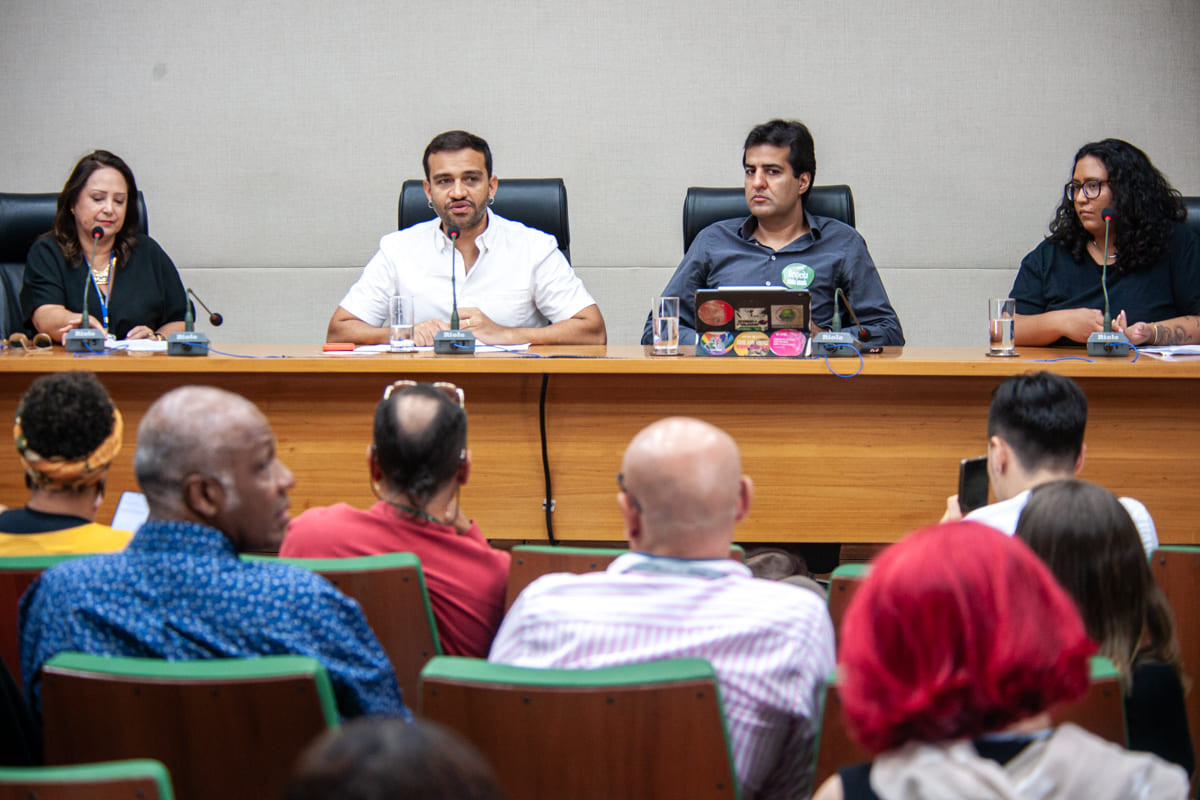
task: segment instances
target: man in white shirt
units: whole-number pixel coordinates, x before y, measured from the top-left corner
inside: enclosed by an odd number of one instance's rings
[[[648,426],[633,439],[624,456],[617,498],[631,552],[617,558],[606,571],[581,575],[551,574],[526,587],[506,616],[489,653],[489,661],[535,668],[596,668],[672,658],[706,658],[717,673],[742,798],[807,798],[812,789],[815,738],[819,727],[819,692],[834,663],[834,630],[823,598],[808,589],[753,577],[746,566],[728,558],[735,526],[750,511],[752,480],[742,473],[738,447],[727,433],[697,419],[668,418]]]
[[[1077,477],[1084,465],[1086,446],[1083,441],[1087,418],[1087,400],[1081,389],[1070,378],[1043,371],[1014,376],[996,386],[989,411],[987,464],[989,479],[998,502],[971,511],[964,518],[981,522],[1011,535],[1015,532],[1020,515],[1033,488],[1050,481]],[[1146,507],[1134,498],[1120,497],[1120,501],[1134,521],[1148,556],[1158,545],[1156,527]],[[963,518],[956,494],[948,498],[943,523]]]
[[[417,346],[431,346],[435,332],[450,329],[452,289],[450,272],[451,248],[456,249],[455,264],[460,326],[487,344],[605,344],[607,334],[598,306],[559,249],[553,236],[496,215],[489,208],[498,186],[487,141],[466,131],[448,131],[432,139],[424,154],[424,189],[438,218],[383,236],[379,249],[340,304],[329,323],[326,341],[375,344],[388,342],[388,299],[394,295],[412,295],[417,324],[412,335]],[[449,237],[452,226],[460,230],[455,242]]]

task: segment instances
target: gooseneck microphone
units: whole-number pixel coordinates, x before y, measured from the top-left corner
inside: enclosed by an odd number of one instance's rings
[[[90,284],[92,280],[91,269],[94,264],[98,243],[105,233],[101,226],[97,225],[90,231],[93,240],[92,257],[90,263],[85,264],[83,292],[82,317],[79,327],[66,332],[63,341],[66,352],[98,352],[103,350],[106,336],[104,330],[90,327],[89,298]]]
[[[457,306],[456,277],[455,270],[456,244],[460,234],[460,229],[453,225],[447,225],[446,232],[451,242],[452,313],[450,319],[450,330],[437,332],[434,337],[434,352],[440,354],[473,354],[475,350],[475,337],[471,332],[460,329],[460,324]]]
[[[199,303],[209,315],[209,323],[215,327],[220,327],[223,323],[223,316],[219,313],[212,312],[191,288],[187,288],[187,293]],[[194,307],[191,311],[194,316]]]
[[[1128,354],[1131,345],[1125,333],[1112,331],[1112,318],[1107,289],[1107,281],[1108,247],[1111,222],[1116,213],[1111,207],[1105,207],[1101,213],[1105,223],[1105,234],[1102,255],[1102,291],[1104,299],[1103,331],[1090,334],[1087,341],[1087,353],[1093,356],[1123,356]]]
[[[843,290],[839,287],[835,290],[833,315],[830,330],[816,334],[813,338],[813,357],[852,357],[855,349],[862,350],[862,342],[870,338],[870,334],[860,324]],[[858,334],[857,338],[849,332],[842,331],[842,325],[839,304],[839,297],[843,301],[854,322]]]
[[[206,334],[194,330],[195,313],[193,304],[189,300],[185,312],[185,330],[181,332],[174,332],[169,335],[167,341],[167,354],[174,356],[207,356],[209,352],[209,340]],[[186,292],[197,300],[210,314],[210,323],[218,327],[224,321],[219,314],[213,314],[189,287]]]

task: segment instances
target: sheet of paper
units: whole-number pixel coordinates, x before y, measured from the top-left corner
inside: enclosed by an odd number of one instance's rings
[[[1166,360],[1178,357],[1193,357],[1200,356],[1200,345],[1191,345],[1167,346],[1145,346],[1137,348],[1139,353],[1148,355]]]

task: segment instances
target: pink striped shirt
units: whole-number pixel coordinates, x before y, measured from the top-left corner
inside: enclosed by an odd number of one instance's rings
[[[744,800],[805,797],[811,793],[815,737],[818,729],[819,691],[835,662],[834,633],[826,605],[817,594],[796,586],[753,578],[748,568],[732,560],[685,560],[630,553],[615,560],[605,572],[577,575],[551,574],[534,581],[517,599],[497,633],[488,659],[494,662],[537,668],[596,668],[671,658],[706,658],[713,666],[719,681],[734,761]]]

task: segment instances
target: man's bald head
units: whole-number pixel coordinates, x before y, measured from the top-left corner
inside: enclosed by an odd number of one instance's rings
[[[733,439],[719,428],[692,418],[675,417],[657,421],[637,434],[626,450],[622,464],[623,496],[622,507],[632,548],[642,551],[684,557],[725,557],[732,542],[735,524],[747,514],[752,493],[752,484],[742,473],[739,449]]]

